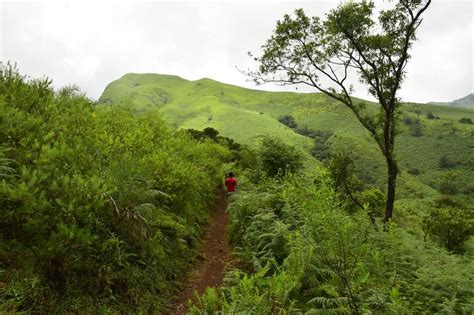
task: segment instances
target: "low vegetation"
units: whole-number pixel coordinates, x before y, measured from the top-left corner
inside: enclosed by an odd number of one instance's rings
[[[141,115],[125,102],[115,106],[99,105],[83,96],[75,87],[66,87],[54,92],[48,79],[31,80],[22,76],[13,67],[0,67],[0,311],[6,312],[56,313],[145,312],[159,313],[163,310],[179,279],[188,269],[200,237],[201,227],[208,217],[208,208],[223,173],[223,163],[231,159],[229,148],[208,140],[194,140],[191,135],[171,130],[156,111]]]
[[[192,314],[233,313],[277,314],[307,313],[367,314],[444,313],[468,314],[474,311],[472,279],[474,268],[472,261],[472,249],[468,253],[463,246],[473,233],[473,210],[450,198],[442,198],[427,208],[422,204],[416,204],[416,210],[398,206],[400,213],[399,224],[392,222],[384,231],[381,227],[385,197],[381,192],[363,188],[355,176],[352,162],[344,153],[333,154],[335,160],[331,162],[330,173],[321,168],[313,172],[288,173],[283,177],[262,177],[256,180],[252,176],[256,169],[248,169],[240,172],[241,190],[232,198],[229,210],[231,217],[229,234],[241,267],[228,271],[222,290],[208,289],[191,308]],[[358,206],[348,195],[349,186],[360,201]],[[410,225],[403,223],[408,218]]]

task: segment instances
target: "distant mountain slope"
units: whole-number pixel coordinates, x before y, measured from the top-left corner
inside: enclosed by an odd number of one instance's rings
[[[367,132],[353,116],[351,112],[341,104],[320,93],[308,94],[285,92],[271,92],[247,89],[222,83],[209,79],[190,81],[173,75],[139,74],[130,73],[111,83],[107,86],[99,101],[105,103],[116,104],[122,101],[132,102],[140,110],[145,111],[149,108],[158,108],[169,122],[178,128],[190,128],[202,130],[206,127],[214,127],[223,135],[245,144],[254,145],[262,135],[274,135],[303,150],[311,161],[309,151],[314,145],[314,140],[301,135],[277,120],[282,115],[292,115],[300,127],[306,126],[314,130],[334,132],[329,141],[333,150],[344,149],[353,153],[358,171],[365,181],[382,188],[385,184],[385,165],[383,157]],[[474,162],[472,138],[474,134],[474,125],[459,123],[460,118],[474,119],[474,110],[427,104],[406,104],[402,106],[400,130],[396,145],[401,168],[399,196],[407,196],[414,195],[424,197],[434,196],[444,173],[449,170],[456,178],[459,191],[474,189]],[[454,162],[450,169],[440,168],[440,160],[445,156]]]
[[[462,107],[467,108],[474,109],[474,93],[472,93],[462,98],[455,100],[451,102],[430,102],[430,104],[440,105],[456,107]]]
[[[160,109],[166,119],[170,121],[176,128],[190,128],[203,130],[206,126],[217,129],[223,135],[233,138],[242,143],[253,145],[262,135],[273,135],[299,147],[307,154],[313,145],[313,140],[298,134],[288,127],[278,122],[276,118],[280,115],[289,113],[291,105],[296,105],[300,100],[299,96],[293,93],[273,93],[246,89],[217,82],[210,79],[203,79],[195,81],[189,81],[176,76],[151,74],[136,74],[130,73],[109,84],[102,95],[99,101],[103,103],[116,103],[122,100],[132,99],[134,104],[141,110],[156,107]],[[284,101],[284,105],[271,105]],[[311,97],[312,101],[317,99]]]

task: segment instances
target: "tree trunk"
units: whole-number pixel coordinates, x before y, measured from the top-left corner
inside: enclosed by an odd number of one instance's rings
[[[392,217],[394,205],[395,197],[396,180],[397,172],[397,164],[395,159],[391,156],[387,158],[387,168],[388,172],[387,187],[387,192],[386,207],[385,212],[384,223],[388,223]]]
[[[397,163],[396,159],[394,155],[395,147],[395,127],[394,110],[387,110],[386,113],[386,122],[384,130],[384,138],[385,150],[384,154],[386,159],[387,167],[387,194],[385,214],[384,220],[384,224],[388,223],[392,217],[393,213],[394,203],[395,199],[396,183],[396,179],[398,171]],[[394,109],[395,105],[393,104],[389,106],[390,109]]]

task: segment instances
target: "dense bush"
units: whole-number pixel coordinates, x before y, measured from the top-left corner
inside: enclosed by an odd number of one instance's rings
[[[454,195],[458,194],[459,190],[457,184],[457,176],[455,173],[449,172],[445,172],[439,176],[438,190],[443,194],[450,195]]]
[[[474,233],[474,209],[463,207],[456,205],[450,206],[432,208],[424,221],[424,229],[425,233],[430,235],[437,240],[450,251],[452,251],[471,237]]]
[[[441,118],[435,115],[431,112],[428,112],[426,115],[427,119],[432,119],[430,120],[439,119]]]
[[[407,116],[403,118],[403,122],[407,125],[409,125],[413,124],[413,119],[411,117]]]
[[[407,169],[407,172],[412,175],[416,176],[420,174],[420,172],[418,168],[411,168]]]
[[[417,137],[421,137],[423,134],[423,126],[420,120],[419,119],[415,119],[414,118],[413,123],[410,124],[410,131],[412,136]]]
[[[314,138],[317,136],[317,132],[316,131],[312,129],[307,126],[304,126],[297,129],[296,132],[302,135],[307,137]]]
[[[459,120],[460,123],[469,124],[473,124],[472,119],[470,118],[466,118],[464,117]]]
[[[438,164],[440,168],[450,168],[455,167],[458,163],[450,158],[446,155],[444,155],[440,157],[439,162]]]
[[[66,87],[55,93],[48,79],[28,80],[11,67],[1,67],[0,72],[0,182],[0,305],[1,311],[55,313],[82,313],[147,311],[159,312],[175,280],[186,270],[199,236],[201,223],[206,220],[208,203],[212,200],[213,191],[222,171],[222,162],[231,158],[227,149],[210,141],[196,142],[189,135],[170,130],[155,111],[145,115],[138,115],[126,104],[113,106],[96,104],[81,94],[73,87]]]
[[[342,206],[350,211],[357,207],[364,208],[363,204],[358,199],[358,195],[363,189],[363,183],[357,176],[353,157],[346,151],[339,151],[332,154],[327,166],[332,178],[334,185],[334,187],[339,194],[339,198],[342,202]]]
[[[463,194],[468,195],[474,194],[474,185],[470,185],[466,186],[463,190]]]
[[[200,140],[204,140],[208,139],[213,141],[214,143],[218,143],[226,147],[232,151],[234,158],[238,159],[242,150],[244,149],[241,144],[234,141],[233,139],[219,135],[219,133],[216,129],[209,127],[205,127],[203,131],[192,129],[186,129],[183,131],[190,134],[193,139]]]
[[[312,156],[319,160],[323,162],[327,162],[329,160],[331,152],[330,153],[331,146],[329,140],[329,139],[333,134],[332,132],[326,131],[312,131],[314,132],[313,136],[314,140],[315,141],[314,146],[311,150],[311,152]]]
[[[278,118],[278,121],[284,124],[290,128],[295,129],[299,128],[293,116],[289,115],[283,115]]]
[[[282,141],[276,138],[270,137],[264,137],[261,143],[258,151],[259,155],[259,161],[261,169],[266,176],[271,177],[283,176],[288,172],[292,173],[298,171],[302,168],[303,164],[302,154],[294,147],[286,144]]]

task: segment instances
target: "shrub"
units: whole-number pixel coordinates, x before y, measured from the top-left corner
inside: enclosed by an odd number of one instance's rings
[[[428,120],[429,119],[432,120],[436,119],[440,119],[440,117],[436,116],[431,112],[428,112],[426,116]]]
[[[471,118],[466,118],[464,117],[459,120],[460,123],[469,124],[473,124],[473,122]]]
[[[474,194],[474,185],[470,185],[466,186],[463,190],[463,194],[467,195],[471,195]]]
[[[330,157],[330,143],[316,140],[314,146],[311,150],[311,155],[317,159],[322,162],[327,162]]]
[[[464,205],[460,202],[456,200],[451,197],[447,196],[442,196],[436,199],[435,198],[434,204],[436,208],[444,208],[448,207],[459,208],[464,208]]]
[[[216,139],[219,133],[216,129],[210,127],[206,127],[203,131],[204,135],[205,135],[210,138],[214,140]]]
[[[339,192],[339,196],[349,210],[354,211],[356,207],[363,208],[363,206],[356,196],[363,189],[363,184],[357,176],[353,157],[346,151],[340,151],[332,154],[328,166],[331,176],[334,182],[335,189]]]
[[[403,118],[403,122],[407,125],[409,125],[413,124],[413,119],[410,117],[407,116]]]
[[[231,151],[233,156],[232,161],[241,161],[243,158],[248,157],[248,149],[243,147],[240,143],[235,142],[233,139],[219,135],[219,133],[215,128],[208,127],[201,131],[193,129],[185,129],[184,132],[188,134],[193,138],[197,140],[210,140],[215,143],[217,143],[227,148]],[[244,161],[242,165],[246,163]]]
[[[314,138],[316,135],[315,131],[308,127],[309,126],[305,126],[300,128],[299,128],[295,131],[298,133],[302,135],[307,137]]]
[[[329,160],[330,156],[330,144],[329,139],[333,134],[332,132],[328,131],[314,131],[313,134],[314,142],[314,146],[311,150],[311,152],[312,156],[319,160],[323,162],[327,162]]]
[[[298,126],[293,116],[289,115],[283,115],[278,118],[278,121],[293,129],[297,129],[298,127]]]
[[[302,135],[312,138],[317,139],[321,139],[322,141],[326,141],[332,136],[333,132],[329,131],[315,130],[312,129],[307,126],[300,128],[297,129],[296,132]]]
[[[437,183],[434,187],[438,189],[442,194],[451,195],[459,194],[458,193],[457,181],[458,177],[457,174],[451,171],[450,171],[442,173],[438,176]]]
[[[424,222],[424,228],[425,234],[429,234],[437,240],[451,252],[474,234],[474,209],[470,209],[454,207],[442,207],[440,208],[433,208],[425,219]]]
[[[455,161],[450,159],[447,155],[444,155],[440,157],[439,162],[438,164],[440,168],[450,168],[455,167],[458,163]]]
[[[380,189],[376,188],[372,188],[364,191],[361,193],[359,198],[361,203],[368,206],[369,215],[375,217],[379,217],[383,216],[385,205],[386,196]]]
[[[423,126],[419,119],[415,119],[411,125],[410,124],[411,135],[415,137],[419,137],[423,135]]]
[[[439,185],[438,189],[441,193],[449,195],[454,195],[458,194],[459,191],[457,186],[455,182],[451,180],[447,179],[444,179],[446,180],[441,181]]]
[[[298,171],[303,167],[302,158],[302,154],[294,147],[286,144],[277,138],[265,137],[262,142],[259,149],[259,159],[262,170],[267,176],[271,177],[284,176],[287,172],[293,173]]]

